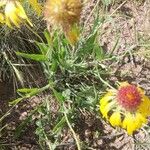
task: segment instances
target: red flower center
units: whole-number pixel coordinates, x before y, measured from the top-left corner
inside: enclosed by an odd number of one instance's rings
[[[134,110],[138,107],[141,102],[141,95],[136,86],[132,85],[128,85],[126,86],[121,87],[118,91],[117,98],[117,99],[120,105],[122,105],[125,109],[133,111]]]

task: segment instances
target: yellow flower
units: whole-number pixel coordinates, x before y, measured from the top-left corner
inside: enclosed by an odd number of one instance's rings
[[[146,96],[141,88],[137,87],[126,82],[119,85],[121,86],[117,89],[119,90],[111,90],[105,95],[100,100],[100,111],[105,119],[108,121],[109,121],[112,126],[116,127],[120,127],[125,129],[129,135],[132,135],[134,131],[142,127],[142,125],[147,123],[147,117],[150,116],[150,99]]]
[[[79,23],[80,16],[82,8],[82,5],[80,0],[48,0],[48,1],[45,6],[45,18],[47,22],[48,26],[59,27],[61,27],[63,30],[67,39],[69,39],[71,43],[75,43],[77,40],[79,35],[78,32],[78,27],[75,25]]]
[[[25,12],[23,7],[22,6],[19,1],[15,0],[7,0],[5,8],[5,21],[6,25],[7,25],[11,28],[12,28],[12,24],[18,27],[20,27],[20,24],[24,21],[26,20],[29,24],[30,25],[32,26],[32,24],[29,20]]]

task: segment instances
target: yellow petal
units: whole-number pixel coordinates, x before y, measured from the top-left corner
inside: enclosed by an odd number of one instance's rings
[[[109,102],[111,103],[107,103],[106,105],[100,105],[100,110],[104,118],[105,117],[107,120],[108,118],[108,113],[113,107],[115,103],[113,102]]]
[[[12,23],[19,28],[20,26],[20,19],[18,18],[16,14],[11,14],[11,16],[6,16],[6,24],[10,27],[12,27],[11,23]],[[10,23],[10,21],[11,21],[11,22]]]
[[[131,85],[129,83],[125,81],[126,82],[121,82],[120,85],[120,87]]]
[[[137,111],[141,113],[142,115],[146,116],[146,117],[150,115],[150,99],[146,96],[144,95],[142,98],[142,102],[141,102],[140,106],[139,106]]]
[[[4,16],[1,12],[0,15],[0,23],[4,23]]]
[[[28,23],[32,26],[33,26],[26,14],[24,10],[24,9],[20,3],[21,2],[16,1],[17,11],[17,15],[21,18],[27,20]]]
[[[101,99],[100,100],[100,105],[103,106],[107,105],[109,101],[110,96],[109,98],[109,96],[105,96]]]
[[[131,113],[128,113],[125,115],[125,119],[123,120],[122,127],[126,129],[128,134],[130,135],[134,134],[133,133],[136,129],[135,119],[134,118],[132,114]]]
[[[102,99],[100,99],[100,110],[103,115],[103,116],[107,118],[107,112],[109,111],[109,107],[107,105],[108,105],[109,100],[111,99],[110,93],[109,92]],[[107,107],[106,106],[107,106]]]
[[[136,128],[138,129],[143,125],[141,124],[146,124],[147,123],[147,119],[140,113],[136,113],[135,116],[135,120]]]
[[[19,22],[19,18],[17,17],[15,4],[14,3],[13,1],[9,1],[6,5],[5,10],[6,24],[7,25],[10,27],[12,27],[10,21],[14,23],[17,27],[19,27],[19,23],[17,22]]]
[[[103,115],[103,117],[108,118],[108,115],[107,115],[110,110],[111,109],[112,109],[115,103],[114,96],[112,91],[110,91],[106,93],[102,99],[100,99],[100,110]]]
[[[107,103],[108,103],[109,100],[113,100],[114,97],[112,92],[107,92],[102,98],[101,100],[100,98],[100,104],[105,105]]]
[[[18,15],[17,13],[17,15],[22,18],[25,19],[27,19],[27,16],[24,10],[24,9],[20,3],[21,2],[16,1],[16,6]]]
[[[114,112],[111,116],[109,120],[112,126],[120,126],[121,124],[121,116],[120,112]]]
[[[110,110],[109,105],[104,105],[106,106],[102,105],[104,106],[100,106],[100,112],[102,113],[103,117],[108,118],[107,114],[109,111]]]

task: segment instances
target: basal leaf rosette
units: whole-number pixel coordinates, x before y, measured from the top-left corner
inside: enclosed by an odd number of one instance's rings
[[[138,129],[142,127],[142,125],[147,123],[147,118],[150,114],[150,99],[146,96],[144,92],[141,88],[131,84],[124,82],[125,83],[121,83],[118,89],[119,90],[109,90],[100,100],[100,111],[102,115],[112,126],[116,127],[120,127],[125,129],[129,135],[131,135]]]

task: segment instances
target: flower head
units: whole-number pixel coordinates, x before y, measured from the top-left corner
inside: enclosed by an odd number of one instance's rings
[[[127,85],[125,86],[121,86],[118,91],[117,98],[118,101],[120,105],[121,105],[128,110],[132,110],[131,111],[137,108],[141,102],[141,94],[138,89],[135,85]]]
[[[29,24],[30,25],[32,26],[32,24],[29,20],[24,10],[24,9],[21,4],[18,0],[3,0],[1,4],[1,6],[5,5],[5,24],[11,28],[12,28],[12,25],[14,25],[18,27],[20,27],[20,25],[23,21],[27,21]]]
[[[75,27],[75,24],[78,24],[79,22],[81,12],[82,8],[82,5],[80,0],[48,0],[48,1],[45,6],[45,18],[49,27],[51,24],[54,27],[61,27],[63,30],[65,34],[68,39],[74,39],[76,37],[75,30],[73,29],[71,29]],[[72,36],[74,37],[69,37]]]
[[[73,24],[78,22],[80,18],[81,8],[81,4],[80,0],[56,0],[58,1],[54,0],[48,0],[48,1],[45,8],[45,18],[49,23],[57,26],[59,25],[63,27],[64,28],[68,28],[68,25],[73,25]]]
[[[148,97],[146,96],[145,95],[141,88],[135,86],[125,82],[125,83],[120,84],[120,88],[119,86],[118,90],[110,90],[100,101],[100,110],[103,116],[104,117],[109,121],[111,125],[115,127],[118,126],[123,128],[127,130],[127,132],[129,135],[133,134],[134,131],[138,129],[144,124],[147,122],[147,118],[150,114],[150,101]]]

